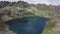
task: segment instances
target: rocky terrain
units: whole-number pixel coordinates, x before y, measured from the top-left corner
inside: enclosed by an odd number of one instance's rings
[[[1,1],[0,2],[0,16],[1,20],[0,18],[0,23],[4,23],[5,21],[17,18],[20,18],[26,16],[36,16],[34,15],[38,16],[45,17],[50,19],[47,23],[46,27],[43,33],[44,34],[60,34],[60,6],[48,5],[44,4],[40,4],[34,5],[36,4],[30,4],[26,2],[22,1],[15,2]]]

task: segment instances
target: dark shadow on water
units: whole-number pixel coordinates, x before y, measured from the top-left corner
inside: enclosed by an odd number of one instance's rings
[[[11,30],[18,33],[19,34],[41,34],[46,24],[46,21],[49,19],[47,18],[36,16],[30,16],[32,17],[27,17],[19,18],[11,20],[5,22],[5,24],[9,25],[10,27],[9,26],[10,30]]]

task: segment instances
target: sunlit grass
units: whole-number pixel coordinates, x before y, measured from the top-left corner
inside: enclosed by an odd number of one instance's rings
[[[51,20],[47,22],[49,24],[46,24],[46,26],[42,34],[51,34],[53,30],[53,29],[55,26],[56,21]]]

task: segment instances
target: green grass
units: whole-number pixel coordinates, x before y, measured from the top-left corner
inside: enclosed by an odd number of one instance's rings
[[[54,26],[55,28],[55,23],[57,22],[54,21],[48,21],[48,25],[47,23],[45,29],[42,34],[50,34],[53,30]]]

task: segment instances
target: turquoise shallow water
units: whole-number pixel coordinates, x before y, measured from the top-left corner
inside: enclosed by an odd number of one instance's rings
[[[26,17],[14,19],[6,22],[4,23],[10,26],[10,28],[9,26],[10,30],[11,30],[18,33],[19,34],[41,34],[44,29],[44,28],[46,24],[46,21],[49,19],[42,17],[36,16],[32,16],[30,17]]]

